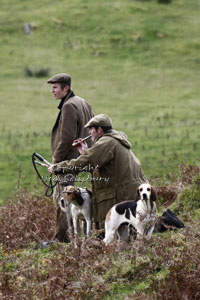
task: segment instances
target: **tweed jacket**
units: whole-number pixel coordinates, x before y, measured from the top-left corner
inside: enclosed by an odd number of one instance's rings
[[[77,158],[79,155],[78,151],[72,145],[73,141],[78,138],[82,138],[86,137],[89,133],[87,128],[84,128],[84,126],[94,115],[91,107],[89,103],[85,100],[79,97],[74,95],[74,94],[71,90],[62,101],[58,108],[61,108],[59,113],[55,124],[52,130],[51,141],[51,147],[54,159],[58,162],[68,159],[69,160],[73,158]],[[90,145],[90,141],[87,143]]]
[[[137,188],[141,183],[148,182],[144,175],[140,161],[133,153],[131,150],[131,145],[124,133],[113,130],[110,132],[105,134],[98,139],[91,148],[88,149],[85,154],[80,156],[76,159],[72,159],[71,161],[65,161],[54,166],[55,172],[69,173],[73,170],[76,174],[85,167],[92,172],[92,177],[94,213],[96,220],[102,224],[102,219],[104,219],[108,210],[116,203],[126,200],[134,200],[135,198]]]

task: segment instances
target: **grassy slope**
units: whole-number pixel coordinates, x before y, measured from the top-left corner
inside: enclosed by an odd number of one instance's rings
[[[133,145],[133,150],[142,162],[147,176],[157,176],[162,180],[169,172],[175,173],[180,162],[195,161],[199,158],[199,66],[200,62],[199,47],[199,4],[193,0],[189,2],[185,0],[173,1],[172,5],[160,5],[155,1],[91,1],[72,0],[66,1],[23,1],[13,0],[11,6],[7,1],[3,0],[1,4],[0,18],[1,22],[0,32],[1,36],[0,45],[2,54],[0,58],[1,70],[0,108],[2,124],[0,129],[1,139],[1,197],[4,198],[11,193],[17,182],[18,172],[18,165],[22,163],[22,185],[29,185],[36,182],[30,162],[30,154],[36,151],[51,159],[49,140],[50,131],[57,114],[55,102],[49,92],[49,88],[46,83],[47,78],[25,77],[25,68],[50,68],[50,74],[65,71],[72,75],[74,92],[89,100],[96,113],[106,112],[112,117],[115,127],[126,132]],[[26,35],[22,27],[25,22],[34,23],[36,28],[33,35]]]

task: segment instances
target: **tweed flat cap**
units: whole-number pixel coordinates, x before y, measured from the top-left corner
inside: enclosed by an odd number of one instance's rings
[[[70,75],[69,75],[65,73],[61,73],[54,75],[54,76],[49,79],[48,79],[47,83],[52,83],[50,84],[57,83],[65,83],[70,86],[71,86],[71,79]]]
[[[97,115],[90,119],[86,125],[85,124],[85,128],[91,127],[95,126],[94,127],[98,126],[102,127],[103,126],[111,126],[113,128],[111,119],[105,114],[101,114]]]

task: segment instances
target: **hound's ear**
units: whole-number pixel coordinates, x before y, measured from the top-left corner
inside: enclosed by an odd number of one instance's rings
[[[78,187],[75,191],[75,193],[79,196],[81,193],[80,189]]]
[[[76,195],[76,199],[79,199],[77,200],[82,199],[81,192],[79,188],[77,188],[76,192],[75,190]]]
[[[81,194],[81,193],[80,189],[77,189],[76,196],[77,202],[80,206],[81,205],[84,203],[84,200]]]
[[[135,201],[141,200],[140,199],[140,197],[139,186],[136,191]]]
[[[86,189],[86,190],[90,196],[91,198],[92,196],[92,190],[91,190],[87,188]]]
[[[151,187],[151,194],[150,198],[152,201],[156,201],[157,199],[157,194],[155,190],[155,188]]]

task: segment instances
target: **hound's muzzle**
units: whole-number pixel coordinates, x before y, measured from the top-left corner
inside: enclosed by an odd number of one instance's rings
[[[143,200],[148,200],[148,197],[146,193],[144,193],[141,195]]]

